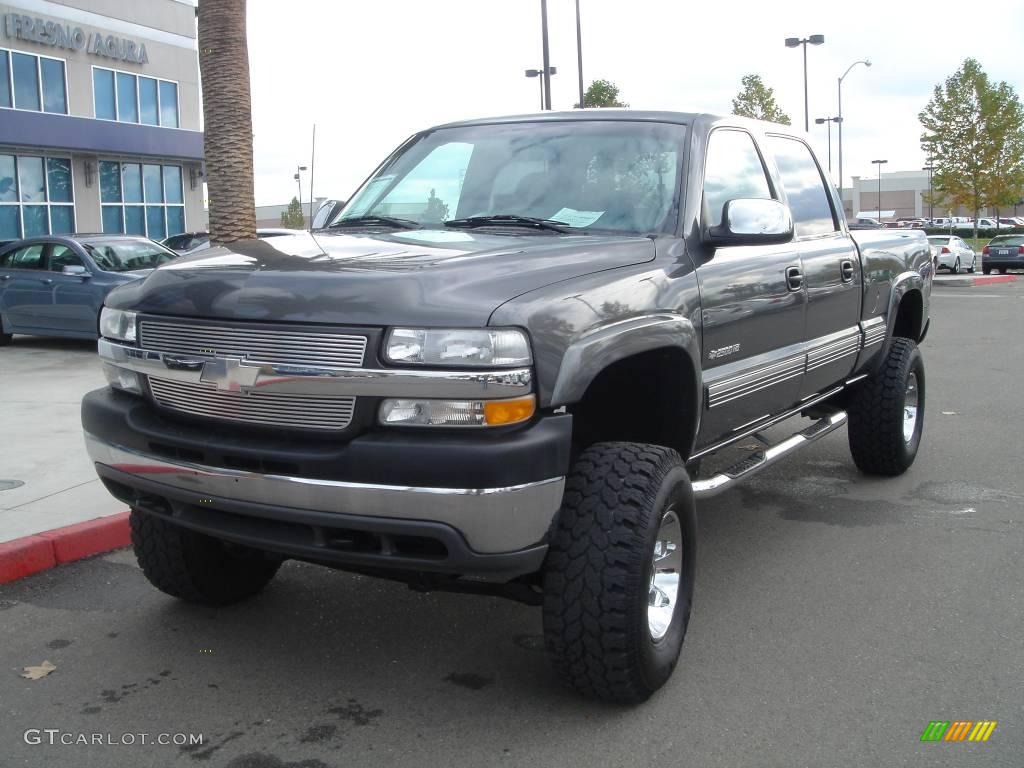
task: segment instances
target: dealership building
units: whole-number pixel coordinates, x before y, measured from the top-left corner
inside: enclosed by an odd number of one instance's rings
[[[73,231],[141,234],[159,240],[171,234],[206,228],[203,194],[203,135],[200,129],[200,92],[194,3],[183,0],[0,0],[0,240]]]

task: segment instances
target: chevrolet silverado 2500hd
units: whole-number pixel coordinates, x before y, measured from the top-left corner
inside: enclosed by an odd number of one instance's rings
[[[847,423],[853,461],[866,474],[897,475],[911,467],[921,442],[926,376],[917,345],[926,334],[934,264],[923,232],[909,230],[849,231],[838,196],[804,137],[787,126],[699,114],[588,110],[450,124],[416,134],[394,152],[325,226],[310,234],[225,245],[174,262],[108,295],[98,348],[111,386],[86,395],[81,410],[88,450],[107,489],[130,506],[133,543],[142,569],[155,587],[184,600],[225,605],[259,592],[287,558],[403,581],[415,588],[497,594],[542,606],[546,649],[559,676],[580,692],[619,702],[640,702],[665,683],[676,663],[690,617],[695,571],[695,500],[723,491]],[[788,438],[762,447],[721,471],[698,474],[700,460],[789,419],[809,418]]]

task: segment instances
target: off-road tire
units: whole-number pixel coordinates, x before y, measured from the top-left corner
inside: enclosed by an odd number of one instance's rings
[[[906,338],[897,337],[892,339],[880,364],[870,376],[858,384],[852,395],[848,410],[849,423],[848,434],[850,449],[855,463],[860,470],[868,474],[894,476],[904,473],[914,463],[920,444],[925,415],[926,391],[923,359],[915,342]],[[917,417],[914,431],[910,440],[904,439],[904,411],[908,381],[912,372],[916,375],[918,395]]]
[[[162,519],[133,509],[130,514],[131,539],[137,561],[150,583],[162,592],[189,602],[210,605],[226,605],[240,601],[257,593],[273,578],[282,561],[254,550],[232,547],[219,540],[169,523]]]
[[[668,680],[678,659],[690,616],[696,561],[696,520],[694,500],[688,473],[676,451],[664,447],[626,442],[594,444],[580,455],[567,481],[563,505],[549,537],[549,551],[544,568],[543,622],[546,651],[559,677],[577,692],[615,703],[632,704],[646,700]],[[655,543],[663,516],[670,508],[679,520],[682,555],[677,598],[667,630],[659,640],[654,640],[647,619]]]

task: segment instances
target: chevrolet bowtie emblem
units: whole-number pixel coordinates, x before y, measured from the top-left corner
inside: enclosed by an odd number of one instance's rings
[[[203,382],[215,384],[218,390],[234,392],[241,392],[255,386],[259,373],[259,365],[247,365],[239,358],[215,358],[204,363],[200,379]]]

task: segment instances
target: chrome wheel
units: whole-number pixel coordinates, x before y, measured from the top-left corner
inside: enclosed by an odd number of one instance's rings
[[[917,378],[916,374],[911,372],[908,377],[905,395],[904,404],[903,437],[905,442],[909,444],[912,440],[915,432],[918,416],[919,394]]]
[[[654,546],[648,605],[648,626],[652,639],[657,641],[663,638],[671,625],[679,594],[679,580],[682,568],[683,548],[682,534],[679,519],[674,510],[670,508],[663,516]]]

